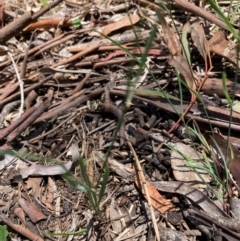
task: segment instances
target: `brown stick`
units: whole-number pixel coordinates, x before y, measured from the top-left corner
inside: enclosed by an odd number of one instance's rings
[[[104,111],[109,112],[113,114],[117,117],[118,120],[122,120],[120,119],[123,118],[123,114],[122,110],[112,103],[110,99],[109,90],[107,85],[105,88],[105,99],[104,103],[101,103],[101,106]],[[123,119],[120,125],[119,132],[120,142],[120,146],[122,146],[126,140],[125,131],[125,124]]]
[[[31,23],[29,22],[36,20],[41,16],[51,9],[56,6],[61,2],[64,0],[58,0],[41,9],[33,15],[29,12],[24,13],[23,15],[12,22],[3,28],[0,32],[0,44],[5,44],[6,42],[7,41],[18,33],[22,30],[28,25]]]
[[[84,86],[87,81],[90,77],[92,73],[93,72],[90,72],[87,74],[86,75],[82,81],[78,83],[76,87],[72,90],[71,95],[73,95],[80,91]]]
[[[30,240],[35,241],[44,241],[42,237],[38,235],[33,233],[28,229],[22,226],[15,224],[8,218],[4,215],[5,214],[0,213],[0,219],[9,226],[13,229],[16,230],[16,231]]]
[[[0,130],[0,140],[1,140],[9,134],[16,128],[27,118],[39,107],[40,103],[35,104],[33,107],[32,107],[26,111],[16,120],[14,122],[4,129]]]
[[[25,121],[19,125],[17,129],[16,129],[7,136],[9,137],[6,138],[8,142],[10,142],[14,140],[16,138],[29,126],[42,114],[45,109],[49,104],[49,102],[48,101],[44,102],[46,103],[42,102],[39,105],[38,102],[35,106],[34,112],[30,115],[29,115],[27,119],[23,120]]]
[[[47,77],[41,80],[40,79],[38,83],[37,81],[37,83],[30,86],[25,89],[24,88],[24,93],[27,93],[36,88],[42,85],[43,83],[52,78],[52,76],[47,76]],[[15,98],[20,96],[20,91],[18,92],[14,94],[13,94],[7,98],[1,101],[0,102],[0,106],[6,104],[4,103],[8,103],[10,101],[14,100]]]
[[[31,20],[32,16],[33,15],[29,12],[26,12],[20,17],[10,23],[0,30],[0,44],[5,44],[8,40],[14,36],[25,27],[28,25]]]
[[[222,120],[225,115],[224,121],[220,121],[211,119],[211,120],[199,116],[193,115],[189,113],[185,116],[187,117],[195,120],[202,123],[207,124],[211,123],[213,125],[224,128],[228,129],[229,127],[229,122],[225,120],[230,117],[229,116],[229,110],[220,110],[220,108],[216,107],[214,107],[206,106],[207,111],[210,110],[207,115],[211,118],[215,117]],[[140,97],[139,93],[135,93],[133,96],[134,99],[139,100],[143,102],[148,103],[160,109],[173,113],[182,113],[182,108],[184,109],[188,108],[189,105],[185,103],[181,106],[179,101],[175,102],[174,100],[171,101],[171,105],[162,99],[159,101],[154,97],[155,100],[150,100],[151,96],[147,96],[147,98]],[[127,92],[120,90],[111,90],[110,93],[116,95],[125,96]],[[238,124],[233,124],[232,122],[231,126],[231,130],[238,132],[240,132],[240,128]],[[234,123],[239,123],[240,121],[240,114],[238,113],[233,113],[235,114],[235,118]],[[220,118],[218,115],[220,112]],[[198,105],[196,105],[198,110]]]
[[[104,90],[104,88],[99,88],[95,90],[86,95],[83,95],[75,99],[69,103],[67,103],[64,105],[62,105],[44,114],[35,121],[34,123],[38,123],[45,120],[50,119],[53,117],[58,115],[65,110],[66,110],[73,107],[79,106],[79,105],[84,103],[91,99],[96,97],[102,94]]]
[[[91,46],[87,48],[83,51],[72,56],[59,62],[59,63],[53,65],[53,67],[57,67],[58,66],[67,64],[72,62],[85,55],[93,51],[99,47],[100,43],[99,41],[98,43]]]
[[[190,12],[207,20],[226,30],[228,30],[228,28],[226,24],[221,20],[211,13],[210,13],[203,9],[199,7],[192,3],[188,2],[184,0],[173,0],[174,5],[188,12]]]
[[[66,34],[62,34],[42,44],[38,45],[30,50],[29,51],[29,56],[33,54],[37,51],[42,49],[46,46],[51,44],[52,43],[56,42],[57,40],[62,39],[65,35]],[[11,60],[6,60],[8,61],[5,61],[1,63],[0,64],[0,68],[5,66],[11,64]],[[19,55],[15,55],[17,56],[13,57],[14,60],[18,59],[19,60],[23,58],[24,58],[25,54],[25,52]]]

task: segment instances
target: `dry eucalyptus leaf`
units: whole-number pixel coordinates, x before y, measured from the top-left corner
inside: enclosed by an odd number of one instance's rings
[[[41,220],[47,219],[47,218],[41,211],[36,208],[34,204],[26,201],[22,198],[21,197],[18,201],[20,205],[24,211],[26,213],[33,223],[35,223]]]
[[[169,64],[176,68],[179,72],[184,78],[184,79],[189,87],[190,88],[193,90],[196,90],[196,86],[191,69],[187,61],[183,55],[179,55],[177,56],[173,56],[175,57],[169,60]]]
[[[121,220],[120,221],[122,215],[120,214],[118,210],[118,206],[116,204],[114,199],[112,199],[110,206],[110,220],[112,220],[111,223],[113,233],[117,234],[121,233],[123,229],[122,225]]]
[[[42,193],[41,187],[41,183],[43,179],[42,177],[32,177],[28,178],[29,179],[25,181],[26,185],[25,187],[27,190],[32,189],[34,196],[38,198],[39,199]]]
[[[237,63],[240,67],[240,63],[237,59],[237,45],[232,42],[231,41],[226,39],[225,33],[222,31],[219,31],[215,32],[212,38],[208,41],[209,45],[210,51],[221,56],[225,58],[232,63],[236,65]]]
[[[51,165],[40,165],[34,164],[29,167],[22,169],[19,172],[23,179],[24,179],[30,176],[46,176],[51,175],[49,176],[56,175],[60,175],[65,173],[71,169],[72,163],[71,161],[70,161],[65,164],[59,165],[61,164]]]
[[[159,22],[161,23],[163,34],[164,39],[167,44],[169,52],[173,55],[171,56],[181,55],[182,51],[182,46],[179,40],[177,35],[174,33],[173,29],[169,27],[165,19],[160,12],[157,11],[158,19],[159,17]]]
[[[105,26],[102,32],[103,35],[108,35],[112,32],[122,28],[125,27],[127,27],[133,25],[139,21],[140,19],[139,15],[135,14],[133,15],[128,15],[124,17],[119,21],[118,22],[109,24]]]
[[[174,207],[172,203],[170,202],[160,194],[157,190],[154,185],[146,180],[145,179],[145,184],[148,190],[149,195],[151,199],[151,205],[162,214],[171,209]],[[142,185],[142,183],[141,185],[137,179],[136,178],[135,182],[138,187],[141,191],[145,197],[146,199],[146,194],[144,193],[144,189]]]
[[[207,59],[209,58],[210,60],[210,54],[208,42],[207,42],[205,34],[202,26],[197,22],[194,22],[190,27],[190,29],[191,37],[193,41],[199,52],[204,59],[205,63],[205,66],[207,63]]]
[[[212,95],[215,94],[220,97],[225,97],[224,89],[223,88],[222,79],[218,78],[207,78],[203,85],[201,90],[206,94],[208,95]],[[226,87],[229,95],[231,95],[233,94],[234,82],[231,81],[227,79],[226,82]],[[238,90],[240,87],[240,85],[236,85],[236,90]],[[235,91],[237,92],[239,91]]]

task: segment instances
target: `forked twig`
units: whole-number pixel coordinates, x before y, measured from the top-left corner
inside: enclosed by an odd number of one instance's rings
[[[168,134],[172,133],[173,129],[174,131],[175,129],[184,117],[189,111],[192,107],[195,102],[197,97],[196,94],[192,93],[191,93],[191,99],[190,103],[186,109],[183,114],[178,120],[172,127],[168,132]],[[206,80],[208,76],[208,73],[212,70],[213,66],[210,66],[209,70],[206,73],[204,78],[201,82],[198,88],[197,93],[199,93]]]

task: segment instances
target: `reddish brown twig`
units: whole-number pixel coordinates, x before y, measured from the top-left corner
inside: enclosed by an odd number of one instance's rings
[[[173,4],[178,7],[188,12],[190,12],[207,20],[226,30],[228,30],[228,26],[221,20],[218,18],[213,14],[209,12],[208,12],[202,8],[201,8],[197,6],[193,3],[183,0],[173,0]]]
[[[82,81],[78,83],[78,84],[71,93],[71,95],[75,94],[81,90],[84,86],[86,82],[87,82],[90,77],[92,73],[93,72],[90,72],[87,74],[86,75]]]
[[[26,31],[30,31],[41,28],[45,29],[49,29],[50,28],[55,27],[55,28],[60,26],[65,27],[66,27],[72,26],[72,20],[68,19],[60,18],[49,18],[51,19],[46,19],[35,22],[28,25],[24,30],[26,33]]]
[[[27,26],[31,21],[35,21],[36,20],[45,13],[63,1],[64,0],[58,0],[41,9],[33,15],[29,12],[24,13],[23,15],[12,22],[3,28],[0,32],[0,44],[4,44],[11,38],[17,34]]]
[[[193,93],[191,93],[191,99],[190,103],[186,109],[185,110],[182,116],[178,120],[172,127],[168,132],[168,134],[172,133],[172,132],[178,125],[183,119],[192,107],[196,100],[197,96]],[[201,82],[198,88],[197,94],[198,93],[199,93],[206,80],[208,76],[208,73],[211,71],[212,67],[211,65],[210,68],[205,75],[204,79]]]
[[[49,112],[45,113],[34,122],[34,123],[38,123],[45,120],[50,119],[55,116],[59,115],[60,113],[73,107],[76,107],[83,103],[84,103],[91,99],[101,95],[103,93],[104,89],[105,88],[99,88],[97,89],[96,89],[87,94],[81,96],[69,102],[65,103],[62,105],[50,110]]]
[[[106,58],[102,59],[99,60],[102,62],[104,62],[109,60],[113,58],[114,57],[127,54],[125,51],[121,50],[118,50],[114,52],[109,54]],[[146,52],[144,51],[146,51],[144,47],[139,47],[141,48],[137,48],[130,50],[127,51],[131,53],[132,54],[142,54]],[[147,53],[149,55],[156,55],[156,56],[161,54],[162,51],[159,49],[155,49],[151,48],[153,49],[149,49]]]
[[[30,240],[35,241],[44,241],[42,237],[38,235],[33,233],[28,229],[22,226],[15,224],[8,218],[4,215],[5,214],[0,213],[0,219],[9,226],[13,229],[16,230],[16,231]]]
[[[10,142],[17,138],[20,134],[36,120],[43,112],[49,105],[49,102],[47,101],[39,103],[36,104],[33,112],[29,115],[28,116],[24,121],[24,122],[19,125],[16,129],[9,134],[7,138],[6,138],[8,142]]]
[[[42,104],[40,103],[35,104],[33,107],[32,107],[26,111],[16,120],[14,122],[4,129],[0,130],[0,140],[1,140],[8,135],[15,129],[32,114],[36,109],[37,108]]]
[[[40,80],[35,84],[33,84],[28,87],[24,89],[24,93],[27,93],[36,88],[42,85],[43,83],[52,78],[51,74],[50,76],[48,76]],[[7,102],[11,101],[20,96],[20,91],[18,92],[14,94],[13,94],[7,98],[3,99],[5,100],[0,101],[0,106],[6,104],[4,103],[9,103]]]

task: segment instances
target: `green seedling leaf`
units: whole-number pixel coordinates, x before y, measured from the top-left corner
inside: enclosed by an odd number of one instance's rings
[[[88,231],[87,230],[86,228],[84,229],[82,229],[78,231],[73,232],[59,233],[54,233],[48,232],[49,235],[54,236],[64,236],[77,235],[82,234]]]
[[[48,4],[48,0],[40,0],[40,2],[45,8]]]
[[[138,88],[140,89],[136,89],[136,93],[137,92],[150,95],[154,96],[158,96],[164,98],[172,99],[175,100],[179,100],[178,98],[174,96],[162,91],[163,92],[153,90],[145,89],[144,89]]]
[[[74,28],[78,28],[81,27],[81,22],[79,18],[76,18],[72,20],[72,25]]]
[[[222,81],[223,91],[226,98],[230,107],[232,108],[233,103],[231,98],[228,92],[226,83],[227,79],[226,73],[224,71],[222,74]]]
[[[181,40],[182,42],[183,51],[184,55],[188,62],[191,67],[191,60],[190,56],[189,43],[187,39],[187,35],[189,32],[190,27],[190,23],[188,21],[183,27]]]
[[[3,241],[7,241],[8,232],[7,229],[6,225],[0,225],[0,240]]]
[[[207,1],[220,17],[224,22],[227,26],[229,31],[233,34],[234,38],[239,40],[240,38],[238,34],[235,29],[234,29],[232,25],[224,14],[220,9],[215,2],[215,0],[207,0]]]
[[[104,193],[106,189],[108,179],[109,175],[109,169],[108,164],[106,159],[103,167],[104,168],[104,172],[102,176],[103,179],[101,183],[101,187],[98,198],[98,205],[100,205],[100,203],[104,194]]]

